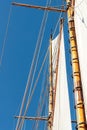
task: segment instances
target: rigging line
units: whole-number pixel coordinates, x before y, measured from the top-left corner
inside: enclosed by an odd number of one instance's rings
[[[53,33],[53,38],[55,34],[59,23],[60,21],[61,15],[62,17],[62,11],[59,16],[59,18],[57,22]]]
[[[55,27],[54,33],[53,34],[53,38],[54,36],[56,31],[59,23],[60,21],[61,15],[62,17],[62,13],[61,11],[59,18]],[[55,59],[55,55],[57,52],[57,48],[55,48],[53,54],[54,58],[53,56],[53,61],[52,61],[53,63]],[[54,53],[55,53],[55,54],[54,55]],[[56,62],[56,61],[55,60],[55,62]],[[56,67],[56,64],[55,65]]]
[[[17,109],[15,113],[16,116],[20,108],[21,104],[19,104]],[[15,130],[15,127],[16,121],[13,122],[13,126],[12,130]]]
[[[43,24],[41,31],[43,31],[42,34],[42,39],[39,34],[39,38],[41,43],[42,41],[43,35],[45,30],[45,26],[47,19],[47,16],[45,20],[45,18],[43,19],[42,26]],[[34,80],[34,76],[36,71],[37,63],[36,61],[36,64],[33,77],[32,79]],[[44,13],[44,18],[45,16],[47,14],[48,17],[48,12],[45,11],[46,13]],[[37,61],[38,61],[39,56],[38,54]],[[51,0],[50,1],[49,5],[51,2]],[[33,83],[34,82],[30,83],[33,84]],[[17,126],[16,129],[18,126],[17,124]],[[47,4],[48,4],[48,3],[47,2]],[[45,23],[44,24],[44,22],[45,22]],[[41,35],[41,32],[40,33]],[[38,41],[39,43],[39,40]],[[31,84],[31,86],[32,86],[32,85]],[[29,98],[29,97],[28,96],[28,98]],[[24,105],[23,104],[23,106],[24,106]],[[21,113],[22,115],[22,112]],[[22,118],[22,120],[23,120],[23,119]],[[19,124],[19,123],[18,122],[18,124]]]
[[[49,51],[48,52],[49,48],[48,46],[48,48],[45,56],[41,67],[39,72],[35,83],[33,88],[29,99],[28,100],[26,108],[24,115],[24,117],[26,113],[30,104],[32,97],[36,88],[36,86],[37,84],[41,73],[45,62]],[[21,122],[19,129],[21,128],[21,124],[23,126],[24,120],[22,120],[23,122]]]
[[[43,111],[43,107],[44,107],[44,102],[46,98],[46,92],[44,94],[43,96],[42,104],[40,109],[39,115],[42,114]],[[34,130],[37,130],[39,126],[39,123],[40,121],[37,121],[35,126],[35,125]],[[46,90],[45,90],[46,91]]]
[[[25,120],[24,129],[25,130],[26,130],[26,122]]]
[[[40,53],[41,45],[42,45],[41,43],[39,48],[37,60],[36,62],[34,71],[31,84],[30,88],[32,88],[34,79],[37,66]],[[40,42],[42,43],[43,36],[45,29],[46,24],[46,20],[44,24],[43,22],[43,24],[44,28],[42,34],[42,38]],[[28,99],[29,97],[31,92],[30,90],[29,94]],[[45,15],[46,19],[44,19],[47,20],[47,17]]]
[[[23,110],[24,104],[26,98],[26,94],[27,94],[28,88],[31,80],[30,80],[32,76],[33,68],[34,68],[34,61],[35,61],[36,55],[38,51],[39,43],[41,43],[42,42],[43,34],[44,34],[45,27],[44,24],[46,24],[46,21],[47,19],[44,18],[46,17],[47,13],[45,11],[44,16],[42,21],[41,29],[40,29],[39,37],[38,37],[37,44],[36,44],[37,46],[36,46],[36,50],[35,51],[34,57],[32,62],[31,69],[30,69],[30,73],[28,77],[27,85],[26,85],[25,93],[24,93],[23,101],[22,101],[22,105],[20,110],[20,114],[19,115],[21,115],[22,114],[22,110]],[[36,60],[36,66],[35,66],[35,70],[34,70],[33,79],[32,80],[33,81],[34,78],[34,75],[36,70],[37,62],[39,56],[37,56],[37,60]],[[17,122],[16,129],[17,129],[20,121],[20,119],[18,119],[18,122]],[[43,33],[42,33],[43,30]],[[40,50],[40,47],[39,50]],[[42,37],[41,36],[42,35]],[[30,90],[31,91],[31,89]],[[40,46],[41,47],[41,46]],[[40,52],[40,51],[39,51]],[[38,54],[39,55],[39,54]],[[32,86],[32,85],[31,85]]]
[[[31,94],[30,98],[28,100],[25,113],[24,112],[24,117],[26,113],[29,105],[31,101],[33,94],[35,90],[36,86],[38,82],[38,80],[39,78],[43,67],[47,56],[48,54],[48,49],[47,52],[45,56],[44,60],[41,67],[37,78],[32,91]],[[21,126],[21,125],[20,124],[20,126]]]
[[[45,106],[45,103],[47,95],[47,86],[46,89],[44,92],[41,104],[39,115],[41,114],[42,115],[43,110]],[[37,121],[37,123],[34,128],[34,130],[37,130],[39,126],[39,122],[41,121]]]
[[[12,4],[10,7],[8,18],[8,20],[5,33],[4,40],[2,46],[1,54],[0,59],[0,66],[2,63],[2,61],[4,53],[6,42],[8,31],[8,29],[10,21],[12,9]]]
[[[46,65],[44,69],[43,80],[41,87],[42,89],[40,96],[39,105],[38,107],[39,109],[38,108],[36,113],[38,113],[35,115],[39,116],[39,112],[41,107],[41,102],[43,97],[42,96],[44,92],[44,86],[47,86],[44,84],[48,81],[45,80],[48,78],[44,78],[47,76],[45,76],[47,72],[48,74],[47,70],[48,66],[47,62]],[[34,121],[32,128],[33,130],[35,127],[35,123]],[[46,63],[48,60],[49,59],[46,59]],[[37,121],[36,122],[37,124]]]
[[[28,100],[29,100],[30,94],[32,90],[33,84],[34,79],[37,66],[39,56],[41,45],[40,46],[37,59],[35,66],[35,67],[32,79],[30,89],[28,97]],[[25,107],[25,111],[28,111],[26,109],[29,109],[27,108],[26,108]],[[45,24],[43,24],[44,26],[45,28]],[[42,44],[42,40],[41,38],[41,42]],[[43,31],[42,36],[44,33]],[[22,118],[22,120],[23,120],[23,119]],[[27,101],[27,102],[28,102],[28,101]],[[25,113],[26,113],[26,112],[25,112]]]
[[[39,43],[39,40],[41,36],[40,36],[42,31],[42,29],[40,29],[39,37],[37,43]],[[44,25],[44,19],[43,18],[42,25]],[[29,85],[29,80],[27,84],[27,87]],[[35,54],[37,53],[38,49],[36,49],[37,51],[35,51],[36,53]],[[33,58],[34,59],[33,62],[35,61],[35,58]],[[30,79],[31,76],[31,73],[29,79]],[[31,71],[30,73],[33,72]],[[47,2],[48,5],[48,2]],[[34,57],[36,57],[34,56]],[[37,45],[37,44],[36,44]],[[33,63],[32,64],[33,64]],[[31,65],[32,66],[32,65]],[[33,67],[32,68],[33,68]],[[31,69],[32,70],[32,69]],[[20,112],[21,113],[21,112]]]
[[[41,97],[38,109],[37,108],[38,112],[38,116],[40,116],[42,112],[43,108],[45,102],[43,101],[47,101],[45,99],[47,96],[46,97],[47,93],[47,86],[45,90],[44,89],[44,85],[45,87],[47,83],[47,79],[46,76],[44,81],[43,88],[43,94],[41,94],[41,96],[39,97]],[[38,128],[39,124],[39,120],[38,122],[37,120],[36,125],[34,125],[34,129],[35,130],[35,128]],[[45,73],[45,75],[46,75],[46,74]]]
[[[39,117],[41,108],[41,102],[43,97],[41,96],[43,95],[45,90],[44,91],[44,86],[46,86],[45,83],[46,83],[46,79],[45,74],[46,76],[46,70],[48,69],[45,69],[43,76],[43,80],[41,81],[43,81],[41,86],[42,90],[40,96],[39,104],[37,110],[36,114],[37,112],[37,114],[35,115]],[[32,129],[34,129],[35,123],[33,123],[33,125]]]
[[[45,123],[44,130],[47,130],[47,123]]]
[[[30,80],[28,80],[28,82],[26,87],[25,94],[24,94],[23,102],[22,102],[22,107],[21,107],[20,114],[19,115],[21,115],[22,114],[22,110],[23,110],[24,103],[26,98],[26,95],[28,90],[28,87],[30,83]],[[35,55],[33,61],[32,62],[31,68],[33,68],[32,65],[34,64],[34,61],[35,61]],[[16,130],[19,124],[20,119],[18,121],[16,126]],[[33,69],[30,69],[31,71],[30,71],[31,73],[30,73],[29,79],[30,79],[31,75]],[[39,38],[38,39],[40,38],[40,35],[41,33],[39,33]],[[36,53],[37,53],[38,49],[37,49]],[[39,43],[39,42],[36,42]],[[50,1],[51,2],[51,1]],[[48,3],[47,4],[48,4]],[[38,40],[39,41],[39,40]]]
[[[37,43],[39,42],[42,43],[43,38],[46,24],[47,19],[48,15],[48,12],[46,10],[43,17],[42,26],[42,28],[41,28],[39,37]],[[36,65],[34,71],[32,80],[31,87],[32,88],[34,78],[36,70],[39,57],[41,45],[43,44],[40,44],[40,45],[37,58]],[[49,5],[49,3],[50,5],[49,0],[46,5]],[[50,1],[51,3],[51,0]],[[41,37],[41,35],[42,35],[42,36]],[[30,92],[31,94],[31,91]],[[29,93],[29,95],[30,95],[30,94]]]
[[[44,67],[43,66],[46,60],[48,53],[48,48],[45,56],[41,67]],[[40,69],[42,72],[42,68]],[[40,74],[40,71],[39,72]],[[39,74],[38,75],[39,77]],[[35,81],[35,83],[36,83],[36,82]],[[34,83],[34,85],[35,85],[35,84]]]

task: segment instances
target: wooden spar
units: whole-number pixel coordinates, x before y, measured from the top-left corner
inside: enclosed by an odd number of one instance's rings
[[[49,115],[48,126],[48,130],[52,130],[53,122],[54,108],[54,106],[55,102],[54,104],[54,99],[55,95],[53,98],[53,76],[52,63],[52,35],[51,33],[50,42],[49,51],[50,53],[49,58],[50,62],[49,60],[50,64],[49,71],[50,74],[49,79],[50,86],[49,91]],[[60,22],[60,37],[58,43],[59,41],[59,46],[58,50],[59,52],[57,56],[57,62],[59,59],[60,47],[61,33],[63,25],[63,19],[61,19]],[[58,71],[58,67],[57,65],[57,69]]]
[[[86,120],[85,113],[84,104],[83,97],[82,86],[81,81],[80,68],[78,54],[77,48],[76,35],[75,30],[74,15],[74,6],[75,0],[66,0],[67,2],[67,6],[68,22],[69,29],[70,41],[71,55],[72,65],[73,75],[74,85],[75,101],[76,108],[77,122],[77,129],[80,130],[87,130],[86,125]]]
[[[62,19],[64,18],[60,19],[60,30],[59,37],[57,43],[58,41],[58,50],[56,64],[56,76],[55,87],[54,85],[55,91],[54,90],[55,93],[53,95],[53,112],[55,108],[55,104],[56,92],[57,84],[58,76],[58,72],[59,60],[60,52],[61,38],[61,34],[62,32],[64,19]],[[54,116],[54,113],[53,114]]]
[[[53,116],[53,83],[52,78],[53,80],[52,75],[52,35],[51,33],[50,40],[49,53],[49,64],[50,62],[49,67],[49,85],[50,83],[49,90],[49,115],[48,126],[48,130],[52,130]]]
[[[64,9],[60,9],[52,7],[48,7],[38,6],[33,5],[25,4],[20,3],[12,2],[12,5],[25,7],[38,9],[43,10],[45,10],[57,12],[66,12],[66,10]]]
[[[44,121],[42,120],[46,121],[50,118],[48,117],[33,117],[21,116],[15,116],[15,118],[19,118],[29,120],[41,120]]]

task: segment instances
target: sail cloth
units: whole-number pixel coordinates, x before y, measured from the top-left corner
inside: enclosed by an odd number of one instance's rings
[[[74,17],[75,21],[75,25],[76,33],[77,43],[78,51],[80,66],[81,75],[82,83],[83,90],[83,94],[85,106],[86,122],[87,120],[87,0],[75,0],[75,19]]]
[[[63,30],[62,31],[61,39],[60,50],[59,60],[58,71],[58,76],[57,83],[55,102],[54,116],[53,123],[53,129],[51,130],[72,130],[71,125],[71,119],[70,112],[69,99],[68,90],[67,77],[66,70],[65,55],[64,45]],[[53,69],[55,69],[55,59],[57,59],[57,54],[53,52],[55,52],[55,49],[58,54],[58,52],[57,50],[59,43],[58,44],[59,39],[58,41],[59,37],[59,34],[52,42],[52,49],[53,53],[52,53],[53,55],[51,56],[55,57],[53,64]]]

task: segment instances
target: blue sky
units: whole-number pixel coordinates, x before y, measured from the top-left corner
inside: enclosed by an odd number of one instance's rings
[[[4,53],[2,60],[2,62],[0,68],[0,129],[7,130],[14,130],[15,121],[14,116],[18,113],[22,99],[25,88],[30,67],[37,39],[41,22],[43,15],[43,11],[39,11],[39,10],[25,8],[19,7],[12,7],[11,15],[9,24],[8,29],[8,31],[5,44]],[[1,0],[0,3],[0,56],[2,52],[3,43],[5,36],[6,28],[8,20],[9,11],[11,7],[11,4],[12,0]],[[47,48],[48,44],[49,44],[49,40],[51,29],[55,29],[54,28],[58,18],[59,14],[51,12],[49,14],[45,32],[43,42],[43,47]],[[47,1],[35,0],[16,0],[16,2],[26,3],[40,5],[45,5]],[[53,6],[55,2],[57,6],[58,5],[62,2],[55,0],[51,2]],[[73,88],[70,89],[71,101],[73,97],[72,92],[71,92]],[[67,58],[68,63],[67,63],[69,66],[70,58],[70,57]],[[67,54],[68,56],[69,50],[66,46]],[[71,75],[71,71],[68,72],[68,73],[70,77]],[[65,38],[66,38],[67,33],[67,29],[65,32],[66,33]],[[69,86],[71,82],[72,83],[70,78],[69,82]],[[66,43],[69,42],[67,38]],[[73,106],[72,102],[70,106]],[[69,69],[70,70],[71,69],[68,65]]]

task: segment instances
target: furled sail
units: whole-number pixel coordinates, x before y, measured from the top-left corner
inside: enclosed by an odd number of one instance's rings
[[[78,52],[80,65],[81,77],[82,81],[83,93],[85,108],[86,120],[87,122],[87,0],[74,0],[76,1],[75,4],[75,24],[76,34],[77,42]]]
[[[71,119],[70,112],[69,99],[68,90],[67,77],[66,70],[65,55],[64,45],[63,30],[61,36],[60,50],[59,59],[58,68],[58,72],[57,70],[58,75],[57,78],[58,76],[56,88],[55,104],[54,114],[53,125],[53,130],[69,130],[73,129],[71,127]],[[53,54],[52,52],[53,58],[53,70],[54,72],[56,68],[56,64],[58,49],[56,48],[59,48],[59,43],[58,43],[60,36],[58,35],[52,42],[52,48]],[[55,72],[53,75],[53,80],[55,80],[54,75],[55,77]],[[54,81],[53,84],[54,86]]]

